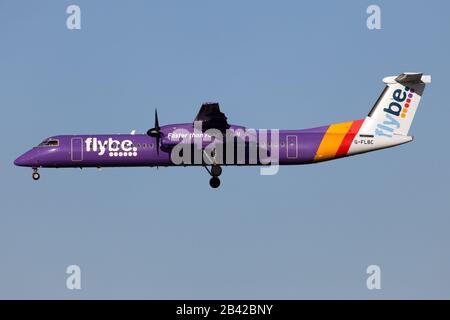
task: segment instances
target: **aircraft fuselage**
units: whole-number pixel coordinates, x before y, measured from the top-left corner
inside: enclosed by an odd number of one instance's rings
[[[168,137],[176,135],[171,133],[180,128],[184,124],[161,127],[164,133],[159,152],[157,148],[157,139],[146,134],[63,135],[53,136],[45,140],[54,143],[34,147],[16,159],[15,164],[34,168],[46,167],[50,168],[77,167],[129,167],[176,166],[171,158],[171,150],[164,146],[168,146]],[[278,159],[280,165],[290,165],[305,164],[329,160],[389,147],[412,141],[410,136],[400,136],[395,138],[387,138],[363,135],[359,135],[358,132],[363,120],[358,120],[302,130],[278,130]],[[234,161],[228,162],[224,157],[220,165],[260,165],[260,161],[256,163]],[[190,161],[181,165],[204,165],[204,163],[197,163]],[[232,128],[244,128],[237,126],[232,126]],[[266,135],[270,137],[270,129]],[[260,132],[256,130],[256,136]]]

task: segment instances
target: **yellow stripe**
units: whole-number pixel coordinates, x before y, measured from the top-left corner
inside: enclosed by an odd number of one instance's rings
[[[335,157],[336,153],[346,134],[349,130],[353,122],[347,122],[343,123],[334,124],[330,125],[324,136],[318,149],[315,156],[314,161],[321,161],[330,159]]]

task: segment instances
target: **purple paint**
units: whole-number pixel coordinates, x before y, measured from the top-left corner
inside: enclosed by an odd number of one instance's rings
[[[189,132],[193,132],[192,123],[185,123],[161,127],[162,136],[162,146],[158,154],[156,147],[156,139],[145,134],[93,135],[64,135],[49,137],[59,142],[57,146],[36,146],[16,159],[15,164],[19,166],[36,167],[105,167],[140,166],[169,166],[174,165],[170,158],[170,148],[177,144],[168,138],[169,134],[178,129],[183,129]],[[279,131],[280,146],[279,155],[280,164],[300,164],[312,162],[328,126],[302,130],[283,130]],[[289,150],[287,135],[292,143],[296,141],[295,149]],[[245,129],[244,127],[232,125],[230,129]]]
[[[72,138],[71,139],[71,160],[74,161],[83,161],[83,139],[79,137],[74,137]]]

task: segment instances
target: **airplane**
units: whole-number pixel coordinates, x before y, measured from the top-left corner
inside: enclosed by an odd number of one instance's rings
[[[303,130],[277,130],[275,138],[264,140],[258,135],[264,130],[255,130],[250,134],[238,137],[234,135],[229,138],[228,132],[240,131],[245,133],[246,127],[228,123],[227,117],[221,111],[218,103],[204,103],[193,122],[160,126],[156,108],[154,126],[144,134],[136,134],[134,130],[129,134],[75,135],[58,135],[49,137],[14,160],[14,165],[33,168],[32,177],[35,181],[40,179],[39,168],[131,167],[178,166],[197,165],[204,166],[210,175],[210,187],[215,188],[220,186],[220,178],[223,165],[255,165],[264,166],[268,156],[277,159],[277,165],[300,165],[332,160],[405,144],[412,141],[413,137],[408,134],[426,84],[431,82],[431,76],[420,73],[405,72],[399,75],[384,78],[385,87],[369,113],[365,118],[352,121],[337,123]],[[217,156],[220,144],[236,141],[245,147],[244,159],[237,159],[237,146],[227,149],[230,156],[225,163],[226,151],[221,151],[221,157]],[[265,151],[267,156],[258,156],[255,162],[249,162],[250,142],[260,151]],[[177,146],[181,146],[178,157],[186,150],[186,156],[181,163],[174,161],[173,153]],[[200,162],[191,161],[195,152],[208,153],[208,157],[202,156]],[[214,146],[206,151],[204,137],[214,142]],[[190,140],[180,141],[180,137],[200,138],[200,143]],[[220,139],[218,133],[225,133],[225,138]],[[206,133],[212,130],[214,139]],[[200,132],[195,124],[200,124]],[[193,151],[188,155],[189,147]],[[266,130],[271,133],[276,130]]]

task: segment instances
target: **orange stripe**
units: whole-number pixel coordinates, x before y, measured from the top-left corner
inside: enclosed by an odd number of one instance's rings
[[[343,140],[339,148],[336,153],[336,157],[338,157],[345,156],[347,153],[355,136],[358,132],[364,121],[364,119],[360,119],[362,120],[355,120]]]
[[[347,122],[343,123],[334,124],[330,125],[324,136],[318,149],[315,156],[314,161],[321,161],[330,159],[335,157],[336,153],[344,138],[349,131],[353,123],[354,122]]]

